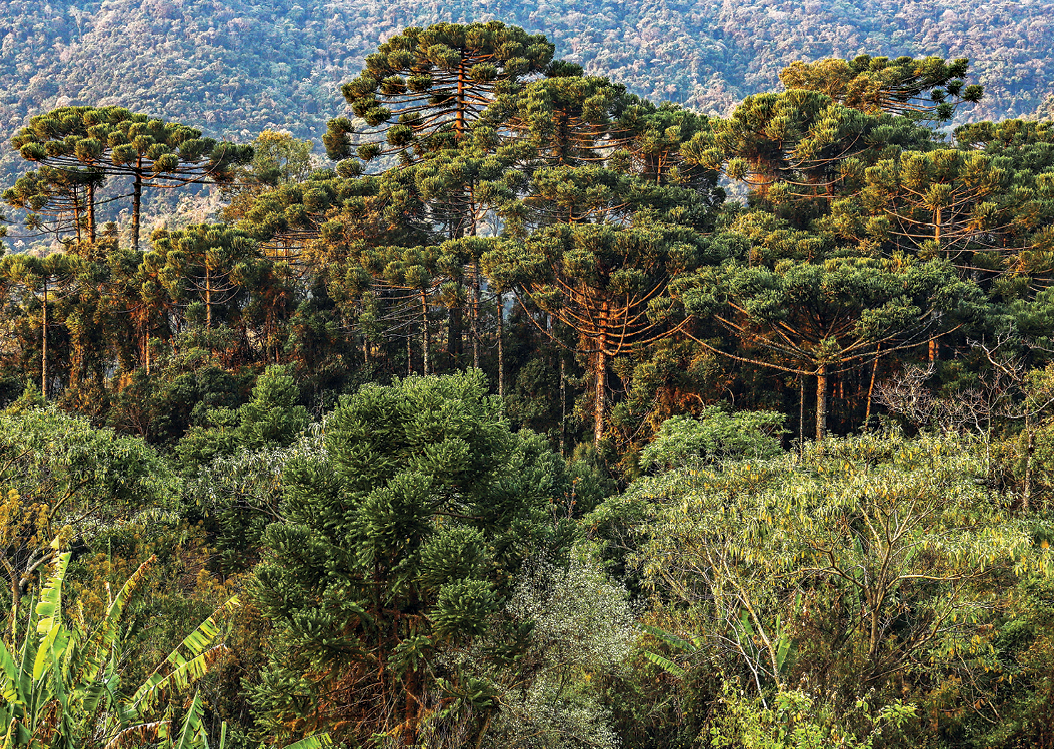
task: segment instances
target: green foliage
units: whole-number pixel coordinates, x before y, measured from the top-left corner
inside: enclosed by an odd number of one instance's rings
[[[57,170],[36,173],[53,187],[63,187],[55,175],[72,169],[77,178],[65,191],[65,201],[72,203],[78,239],[81,207],[87,216],[89,240],[95,241],[95,189],[85,189],[82,196],[76,188],[77,181],[94,188],[107,176],[132,178],[131,246],[138,249],[143,186],[171,186],[203,181],[226,182],[233,178],[233,168],[252,159],[252,149],[203,137],[201,131],[176,123],[169,123],[120,107],[60,107],[48,113],[34,116],[10,141],[22,158]],[[27,183],[5,198],[10,204],[35,210],[57,199],[39,188],[34,191]]]
[[[749,261],[707,267],[684,279],[676,289],[690,312],[712,318],[745,346],[736,354],[697,340],[705,348],[732,359],[803,377],[816,377],[816,437],[821,440],[827,429],[828,376],[852,369],[945,332],[954,322],[950,313],[978,319],[986,312],[985,299],[976,284],[960,280],[948,262],[933,260],[923,263],[900,257],[891,260],[846,256],[832,251],[832,258],[771,259],[772,268]]]
[[[637,633],[625,591],[600,571],[587,548],[578,548],[566,567],[537,559],[524,566],[519,584],[510,596],[504,612],[514,632],[528,626],[525,650],[512,667],[495,671],[501,709],[495,713],[483,745],[490,747],[513,746],[535,747],[618,746],[618,738],[610,724],[610,712],[602,702],[599,685],[610,676],[623,672]]]
[[[149,508],[171,507],[177,487],[171,471],[141,439],[117,436],[112,430],[93,428],[85,419],[63,414],[52,408],[35,408],[17,412],[0,413],[0,550],[0,560],[11,596],[4,606],[11,629],[17,624],[22,596],[32,587],[37,569],[44,567],[73,544],[82,544],[104,536]]]
[[[984,91],[980,85],[964,83],[969,62],[966,58],[949,62],[938,57],[919,59],[900,57],[893,59],[861,55],[851,60],[825,60],[810,64],[796,61],[780,73],[780,79],[788,89],[805,89],[822,91],[833,99],[855,109],[871,113],[884,112],[902,115],[914,121],[944,123],[951,119],[959,105],[979,102]]]
[[[266,369],[257,380],[250,400],[238,410],[239,424],[235,432],[235,437],[239,444],[251,450],[272,446],[288,446],[308,424],[309,418],[306,408],[297,404],[299,390],[287,367],[271,366]]]
[[[7,642],[0,642],[0,660],[4,704],[0,709],[0,730],[5,734],[5,747],[55,746],[77,749],[92,741],[150,740],[160,736],[169,747],[208,749],[203,729],[200,695],[195,695],[179,732],[173,731],[171,707],[163,712],[157,708],[201,678],[220,646],[214,644],[221,630],[212,616],[191,632],[140,687],[130,689],[121,685],[122,632],[119,619],[152,560],[143,564],[114,596],[101,621],[91,627],[78,618],[68,622],[63,613],[62,587],[71,555],[67,552],[57,557],[41,589],[40,598]],[[238,605],[233,598],[227,606]],[[15,642],[21,629],[21,642]]]
[[[707,406],[696,419],[686,416],[674,416],[663,423],[654,439],[643,451],[641,457],[641,467],[657,466],[668,469],[698,461],[711,463],[729,459],[763,459],[775,457],[780,451],[779,436],[786,433],[782,428],[785,421],[784,414],[763,411],[757,412],[741,411],[731,413],[717,406]]]
[[[465,24],[439,23],[423,28],[411,27],[380,45],[376,53],[367,56],[362,74],[342,87],[342,92],[354,115],[365,122],[365,142],[355,152],[364,162],[388,153],[399,153],[405,164],[429,152],[447,148],[463,139],[483,108],[497,92],[510,93],[519,81],[544,72],[552,60],[553,46],[542,36],[531,36],[518,26],[507,26],[499,21]],[[352,156],[353,123],[346,118],[331,120],[324,140],[330,159],[346,159]]]
[[[879,740],[888,739],[916,715],[915,708],[895,702],[871,713],[866,701],[860,700],[854,705],[855,723],[863,722],[869,726],[868,732],[859,736],[834,715],[828,705],[818,705],[813,697],[802,691],[781,692],[773,698],[771,707],[758,698],[748,699],[729,686],[722,699],[722,713],[711,730],[709,738],[713,747],[733,747],[744,749],[819,749],[827,747],[842,749],[871,749]]]
[[[264,129],[286,128],[299,138],[317,137],[335,110],[332,82],[358,76],[365,58],[406,26],[423,27],[438,21],[467,24],[479,18],[479,6],[458,0],[438,9],[405,0],[334,6],[314,1],[274,6],[237,1],[220,5],[195,0],[189,5],[132,5],[99,12],[96,6],[78,6],[73,16],[64,5],[15,4],[8,10],[2,43],[5,138],[23,126],[25,113],[60,107],[70,101],[120,101],[133,110],[184,122],[245,141]],[[657,101],[670,100],[707,112],[726,113],[744,96],[777,87],[779,70],[795,61],[834,57],[852,58],[869,49],[894,56],[935,53],[951,57],[985,49],[970,69],[985,83],[986,97],[970,113],[978,118],[1032,115],[1050,94],[1050,87],[1033,73],[1046,64],[1046,6],[1017,5],[1002,10],[977,0],[964,0],[911,13],[877,3],[847,5],[828,0],[801,7],[718,5],[699,17],[676,8],[637,3],[583,8],[562,3],[530,8],[505,0],[486,8],[492,16],[547,36],[558,49],[592,74],[611,75],[637,94]],[[131,37],[122,30],[138,29]],[[109,54],[119,46],[124,54]]]
[[[951,438],[925,437],[912,441],[890,432],[815,443],[805,449],[802,459],[787,455],[774,460],[727,462],[714,467],[677,469],[636,482],[625,497],[610,501],[594,516],[621,515],[624,530],[637,524],[636,559],[658,603],[669,600],[675,628],[665,629],[694,644],[690,647],[757,698],[766,700],[797,682],[823,684],[810,697],[833,705],[832,727],[849,718],[848,706],[863,698],[879,708],[891,704],[899,682],[918,669],[941,669],[967,680],[991,667],[984,639],[988,612],[1007,605],[1006,582],[1048,569],[1050,553],[1036,544],[1036,526],[1013,517],[976,479],[984,474],[983,462],[971,448]],[[611,533],[616,544],[635,537]]]
[[[944,133],[958,106],[1004,107],[1008,88],[981,71],[994,104],[966,81],[966,60],[860,57],[793,63],[783,74],[788,91],[740,96],[720,89],[720,72],[765,52],[745,87],[761,87],[804,32],[836,54],[859,54],[857,11],[820,0],[802,9],[728,5],[710,11],[707,33],[690,36],[699,19],[674,9],[602,5],[565,14],[551,32],[572,47],[575,62],[554,60],[555,43],[501,21],[455,22],[473,10],[457,0],[426,24],[387,34],[358,70],[353,53],[378,45],[374,5],[219,6],[154,2],[104,13],[126,52],[148,45],[154,26],[194,37],[208,61],[186,73],[216,102],[242,101],[241,122],[267,123],[254,149],[216,142],[199,130],[113,106],[72,106],[39,76],[31,86],[51,112],[17,120],[16,149],[35,166],[4,194],[32,232],[50,232],[65,251],[17,253],[0,260],[0,376],[8,396],[38,382],[0,421],[0,555],[11,590],[6,667],[33,645],[32,667],[57,673],[89,650],[142,689],[114,713],[49,706],[32,718],[39,745],[96,731],[91,742],[246,747],[332,728],[339,742],[380,746],[716,746],[1043,745],[1052,709],[1049,585],[1051,461],[1050,284],[1054,276],[1054,137],[1044,122],[978,122]],[[250,579],[254,596],[220,675],[146,728],[121,722],[205,668],[212,621],[151,671],[173,635]],[[312,171],[311,144],[275,128],[284,87],[315,73],[344,83],[350,113],[332,120],[324,141],[337,166]],[[209,200],[187,200],[138,248],[144,189],[224,182]],[[155,551],[154,572],[132,575],[147,601],[131,604],[97,649],[76,638],[113,603],[109,589]],[[21,631],[37,570],[54,559],[69,565],[76,626],[65,627],[58,579],[42,585],[35,623],[52,642]],[[631,94],[673,54],[691,70],[662,69],[661,97],[720,102],[727,120]],[[97,19],[19,7],[54,22],[61,54],[76,60]],[[223,61],[242,56],[243,38],[278,52],[259,81],[243,80]],[[182,480],[142,443],[62,417],[63,408],[169,447]],[[883,422],[883,410],[943,431],[910,439],[886,430],[824,440]],[[297,67],[297,51],[337,37],[348,62]],[[125,186],[132,195],[131,243],[109,223]],[[45,34],[27,26],[3,39],[0,57]],[[806,390],[815,385],[816,442],[805,443]],[[645,67],[610,46],[627,28]],[[967,11],[952,3],[926,27],[945,29]],[[156,71],[151,112],[175,89]],[[779,450],[786,424],[797,426],[796,455]],[[194,111],[219,128],[230,115],[211,105]],[[297,113],[298,127],[324,119],[318,102]],[[252,24],[263,16],[297,21],[268,31]],[[600,16],[618,35],[580,33]],[[838,39],[812,32],[834,19]],[[746,204],[726,202],[721,177]],[[561,9],[542,4],[530,23]],[[621,83],[585,71],[622,73]],[[571,545],[583,533],[598,546]]]
[[[523,559],[546,547],[561,548],[569,528],[547,518],[549,503],[567,490],[562,462],[550,455],[535,435],[511,433],[496,400],[487,396],[482,373],[474,372],[436,378],[410,378],[386,387],[368,385],[343,400],[327,421],[324,449],[297,455],[284,469],[283,521],[270,526],[264,539],[273,552],[257,571],[256,595],[261,609],[275,624],[280,644],[255,696],[272,729],[300,731],[330,725],[341,735],[365,737],[380,733],[409,744],[430,712],[427,702],[440,652],[465,644],[486,630]],[[345,689],[390,690],[399,697],[382,707],[343,702],[336,708],[331,701]],[[439,671],[444,678],[459,684],[461,675]]]

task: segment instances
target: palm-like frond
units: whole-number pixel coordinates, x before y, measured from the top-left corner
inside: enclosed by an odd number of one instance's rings
[[[43,637],[61,620],[61,606],[62,586],[71,556],[70,551],[56,557],[52,574],[48,578],[41,591],[40,599],[35,608],[38,619],[36,627],[38,633]]]
[[[177,648],[173,650],[137,690],[126,706],[136,715],[150,710],[168,689],[184,689],[205,674],[209,665],[223,650],[223,646],[213,646],[214,641],[221,632],[217,619],[221,612],[239,605],[238,598],[234,596],[190,633]],[[164,672],[170,666],[171,671]]]

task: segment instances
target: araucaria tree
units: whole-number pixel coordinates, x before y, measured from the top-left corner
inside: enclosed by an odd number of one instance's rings
[[[474,675],[460,672],[442,654],[467,643],[490,628],[524,558],[560,543],[564,536],[548,515],[549,502],[567,489],[561,463],[536,435],[513,434],[479,371],[435,378],[410,378],[388,387],[367,386],[338,406],[328,423],[324,444],[294,460],[286,469],[283,521],[269,527],[265,538],[271,555],[258,570],[256,596],[262,611],[276,626],[279,644],[254,698],[273,729],[296,733],[330,727],[337,737],[363,742],[383,735],[396,746],[415,746],[422,724],[443,720],[452,696],[462,692]],[[481,702],[479,731],[489,708]]]
[[[226,182],[233,178],[235,167],[248,163],[252,157],[252,148],[203,137],[201,131],[176,123],[170,123],[119,107],[63,107],[35,117],[12,138],[12,145],[24,159],[55,169],[86,171],[84,193],[72,196],[73,204],[87,216],[88,236],[94,237],[95,183],[103,176],[130,177],[132,184],[131,246],[139,247],[141,206],[144,187]]]
[[[423,29],[411,27],[381,45],[377,53],[367,57],[364,71],[355,79],[343,85],[342,91],[354,114],[365,121],[369,129],[356,135],[351,121],[344,117],[331,121],[324,141],[330,158],[346,159],[355,154],[366,161],[384,154],[399,154],[405,162],[416,160],[430,152],[450,147],[467,136],[470,128],[499,93],[515,90],[521,81],[545,73],[553,59],[553,45],[541,35],[528,35],[523,29],[494,21],[466,25],[442,23]]]
[[[668,291],[671,280],[698,267],[707,252],[696,233],[688,229],[642,220],[631,226],[608,224],[559,224],[532,234],[524,243],[511,241],[487,257],[491,274],[518,290],[523,300],[569,327],[580,337],[576,350],[590,358],[594,382],[594,411],[593,434],[595,444],[603,438],[606,423],[607,373],[611,358],[639,351],[651,343],[674,333],[684,320],[678,317]]]

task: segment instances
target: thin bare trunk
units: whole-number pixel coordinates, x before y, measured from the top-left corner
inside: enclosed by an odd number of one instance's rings
[[[423,366],[422,370],[424,375],[430,374],[429,329],[428,319],[427,296],[426,292],[421,290],[422,320],[422,346]]]
[[[473,271],[472,292],[473,297],[472,306],[471,332],[473,356],[473,367],[480,368],[480,336],[479,329],[481,281],[478,263],[474,263]]]
[[[867,396],[864,422],[866,426],[869,421],[872,406],[874,389],[875,386],[880,346],[876,350],[875,359],[873,363]]]
[[[873,665],[877,660],[880,639],[879,635],[880,631],[879,621],[880,613],[879,609],[880,605],[880,601],[874,601],[876,594],[867,596],[871,610],[869,616],[869,651],[868,656]]]
[[[1025,476],[1024,481],[1022,503],[1022,508],[1025,512],[1029,512],[1031,508],[1032,478],[1032,473],[1034,450],[1034,431],[1031,425],[1030,411],[1026,404],[1025,421],[1026,443]]]
[[[89,241],[93,244],[96,240],[95,198],[95,185],[89,181],[87,188],[87,217]]]
[[[132,238],[132,247],[137,250],[139,249],[140,231],[140,220],[142,196],[142,174],[136,170],[133,186]]]
[[[602,343],[601,347],[596,354],[595,367],[595,412],[594,435],[594,445],[598,446],[603,438],[606,412],[606,373],[607,357]]]
[[[481,749],[484,740],[490,725],[493,713],[489,711],[480,729],[475,742],[475,749]]]
[[[458,303],[450,307],[448,317],[447,342],[447,351],[451,369],[458,369],[461,362],[461,343],[463,324],[463,309]]]
[[[211,276],[208,264],[207,257],[205,263],[205,277],[206,283],[205,287],[206,293],[206,329],[211,331],[212,325],[212,299]]]
[[[505,371],[503,339],[504,325],[504,302],[502,294],[499,293],[497,299],[498,304],[497,313],[497,347],[498,369],[498,391],[499,397],[504,398],[505,390]]]
[[[817,384],[816,419],[816,440],[823,440],[826,431],[827,411],[828,402],[827,397],[828,382],[827,369],[827,364],[820,364],[816,372]]]
[[[561,457],[566,457],[566,423],[567,419],[566,414],[566,358],[562,351],[560,354],[559,375],[560,379],[559,389],[560,393],[560,453]]]
[[[47,386],[48,362],[48,344],[47,340],[48,322],[48,282],[45,277],[43,288],[42,319],[42,343],[41,364],[42,368],[41,381],[41,388],[42,396],[46,401],[48,393]]]
[[[404,678],[404,724],[406,731],[406,746],[417,746],[418,721],[418,701],[417,690],[418,675],[415,669],[409,669]]]
[[[456,139],[459,140],[463,137],[465,130],[465,111],[466,107],[465,94],[465,80],[467,76],[464,59],[459,60],[458,75],[455,129]]]
[[[83,238],[83,232],[81,224],[81,208],[79,196],[77,194],[74,190],[73,210],[76,233],[76,240],[79,244]]]

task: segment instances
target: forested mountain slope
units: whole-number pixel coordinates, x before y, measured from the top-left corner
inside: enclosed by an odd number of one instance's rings
[[[590,73],[605,75],[656,101],[669,100],[723,114],[748,93],[779,88],[778,71],[792,60],[869,54],[968,57],[987,97],[970,118],[993,118],[1034,114],[1054,89],[1047,72],[1054,56],[1054,1],[992,2],[985,0],[859,0],[807,0],[804,4],[782,0],[668,0],[598,1],[587,8],[567,0],[542,0],[531,8],[513,0],[315,0],[259,2],[248,0],[130,0],[32,2],[15,0],[0,3],[0,127],[7,170],[13,165],[7,139],[31,115],[65,104],[117,104],[201,127],[212,133],[247,139],[263,128],[287,128],[299,136],[317,138],[343,105],[336,84],[357,73],[365,56],[402,27],[451,20],[497,18],[547,36],[556,43],[558,56],[582,63]]]

